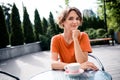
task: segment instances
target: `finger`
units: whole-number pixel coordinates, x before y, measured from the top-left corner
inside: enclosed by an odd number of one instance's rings
[[[93,63],[89,63],[88,68],[90,68],[94,70],[98,70],[98,69]]]
[[[96,71],[97,70],[99,69],[94,65],[93,65],[91,66],[90,67],[90,68]]]

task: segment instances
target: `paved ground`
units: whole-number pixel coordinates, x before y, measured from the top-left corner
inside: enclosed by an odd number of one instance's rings
[[[18,77],[22,80],[28,80],[33,76],[37,74],[45,71],[50,70],[50,52],[48,51],[44,51],[40,52],[34,53],[27,55],[26,55],[19,57],[8,60],[1,63],[0,64],[0,70],[5,71],[14,75]],[[92,54],[97,56],[100,59],[104,66],[106,71],[110,73],[112,75],[113,79],[114,80],[119,80],[120,78],[120,57],[119,59],[120,53],[120,45],[110,46],[112,45],[104,45],[100,46],[93,46],[93,52]]]

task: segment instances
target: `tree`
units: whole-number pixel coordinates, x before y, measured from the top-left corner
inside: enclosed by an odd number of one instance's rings
[[[56,27],[57,33],[55,34],[63,33],[63,28],[62,30],[56,22]]]
[[[119,0],[115,0],[113,1],[108,3],[107,5],[108,13],[107,12],[108,16],[108,23],[109,27],[113,27],[116,31],[118,28],[120,32],[120,1]]]
[[[29,15],[27,11],[26,7],[22,8],[24,9],[23,21],[23,25],[24,33],[25,43],[30,43],[35,42],[35,39],[33,29],[31,22],[29,18]]]
[[[82,27],[80,27],[78,28],[82,31],[84,31],[90,28],[97,29],[101,28],[105,29],[104,23],[103,20],[100,19],[98,15],[97,17],[96,15],[92,10],[86,9],[83,11],[83,22]]]
[[[43,32],[41,21],[39,14],[37,9],[36,8],[35,13],[34,18],[35,16],[34,25],[36,37],[36,41],[39,41],[39,35],[44,33]]]
[[[48,27],[50,27],[52,32],[50,33],[52,34],[48,34],[52,36],[56,34],[57,34],[57,32],[55,22],[53,16],[54,15],[50,12],[49,18],[49,22],[50,26]]]
[[[43,34],[45,35],[47,31],[48,25],[48,21],[43,17],[42,23],[43,25],[43,31],[44,33]]]
[[[23,32],[21,27],[21,23],[20,19],[19,12],[15,4],[13,4],[13,5],[11,16],[10,20],[11,19],[10,25],[11,23],[11,28],[12,32],[11,30],[11,36],[10,41],[11,39],[11,45],[15,46],[16,45],[20,45],[24,44],[24,39]]]
[[[2,7],[0,5],[0,17],[1,15],[0,22],[0,36],[1,34],[0,39],[0,48],[5,48],[9,43],[9,35],[7,29],[6,23],[5,22],[5,18]]]
[[[106,6],[105,4],[106,10],[106,15],[108,28],[114,28],[116,31],[119,27],[120,29],[120,17],[119,19],[120,15],[120,8],[119,4],[120,6],[120,1],[118,0],[105,0]],[[103,18],[103,15],[100,15],[100,13],[103,13],[104,9],[103,11],[104,7],[104,5],[100,5],[98,10],[100,18]],[[104,2],[104,0],[98,0],[101,2],[98,4],[103,4]]]
[[[50,49],[50,45],[51,37],[56,34],[57,34],[56,26],[53,16],[53,15],[50,11],[50,13],[48,21],[49,19],[49,25],[47,26],[46,22],[47,22],[45,18],[43,18],[44,22],[44,26],[43,30],[47,29],[45,32],[47,33],[43,36],[44,35],[40,35],[40,39],[43,51],[44,50],[49,50]],[[45,27],[46,27],[46,28],[45,29]]]

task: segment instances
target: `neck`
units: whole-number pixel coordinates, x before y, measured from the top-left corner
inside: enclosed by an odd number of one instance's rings
[[[72,36],[72,32],[67,32],[69,31],[65,32],[64,31],[63,36],[64,38],[67,43],[69,44],[73,41]]]

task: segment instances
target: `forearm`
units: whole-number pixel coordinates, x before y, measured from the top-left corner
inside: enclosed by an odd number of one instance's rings
[[[68,64],[66,63],[65,63],[57,61],[52,61],[51,67],[53,68],[51,69],[60,69],[60,70],[64,69],[64,66]]]
[[[83,54],[85,53],[83,52],[79,43],[78,39],[74,39],[74,43],[75,55],[76,61],[80,63],[86,62],[88,59],[88,58],[87,54]]]

